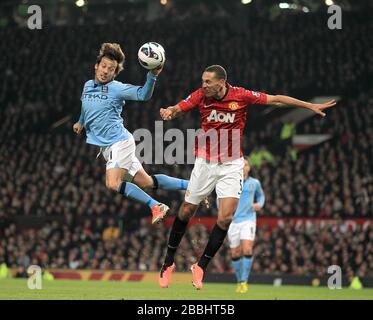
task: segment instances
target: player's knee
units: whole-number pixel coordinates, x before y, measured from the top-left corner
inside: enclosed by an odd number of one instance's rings
[[[154,176],[148,176],[145,181],[144,186],[145,184],[144,188],[155,189],[159,188],[158,187],[158,182]]]
[[[235,255],[232,254],[232,260],[235,261],[242,259],[241,258],[241,256],[239,254]]]
[[[193,215],[193,213],[191,209],[189,208],[182,208],[182,210],[180,210],[179,214],[179,218],[184,221],[189,221],[189,220]]]
[[[106,181],[106,187],[111,190],[116,191],[118,191],[121,181],[118,181],[114,179],[109,179],[107,180]]]
[[[190,218],[194,215],[196,210],[196,206],[189,204],[184,202],[180,209],[179,214],[179,218],[184,221],[189,221]]]
[[[227,216],[219,217],[217,223],[221,229],[222,228],[224,230],[228,230],[229,227],[232,221],[232,215],[225,215]]]
[[[253,254],[253,250],[252,246],[244,248],[243,249],[243,254],[246,256],[252,256]]]
[[[152,189],[154,185],[153,182],[154,181],[150,178],[145,180],[140,183],[138,183],[138,187],[140,187],[142,189]]]
[[[232,258],[233,260],[237,260],[241,258],[241,252],[240,248],[236,248],[238,249],[232,249],[231,254],[232,254]]]
[[[144,172],[138,172],[140,173],[136,174],[133,181],[139,188],[144,189],[152,189],[154,185],[154,179],[150,176],[148,175]]]

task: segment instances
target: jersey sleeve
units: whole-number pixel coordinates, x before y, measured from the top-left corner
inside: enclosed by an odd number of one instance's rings
[[[80,101],[81,99],[81,111],[78,122],[83,126],[84,126],[84,117],[83,100],[83,95],[85,91],[85,88],[88,82],[86,82],[83,87],[81,96]]]
[[[120,98],[120,99],[127,100],[138,100],[138,92],[141,87],[140,86],[136,86],[134,85],[121,83],[121,84],[117,86],[118,88],[118,94]]]
[[[263,207],[265,202],[265,197],[264,192],[262,188],[261,184],[257,179],[256,184],[255,194],[256,202],[260,204],[261,207]]]
[[[78,122],[83,126],[84,126],[84,122],[85,124],[84,119],[84,112],[83,107],[81,107],[81,111],[80,116]]]
[[[267,104],[267,94],[261,92],[243,89],[243,95],[244,99],[248,105],[254,104],[263,105]]]
[[[202,99],[202,96],[201,89],[198,89],[191,94],[185,99],[179,102],[178,105],[183,112],[185,112],[193,109],[198,107]]]
[[[157,78],[156,76],[151,74],[151,72],[148,72],[145,83],[143,86],[139,86],[118,82],[117,85],[118,94],[120,98],[124,100],[145,101],[149,100],[151,98],[154,91],[155,83]]]

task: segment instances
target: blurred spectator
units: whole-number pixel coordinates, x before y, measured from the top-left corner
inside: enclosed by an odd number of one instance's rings
[[[117,239],[120,235],[120,231],[119,227],[115,226],[115,222],[114,219],[110,218],[108,222],[108,227],[104,229],[102,238],[103,238],[104,241],[113,240]]]
[[[19,266],[17,269],[17,270],[14,276],[16,278],[28,278],[28,275],[24,266]]]

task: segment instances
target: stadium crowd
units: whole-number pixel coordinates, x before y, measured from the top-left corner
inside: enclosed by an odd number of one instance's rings
[[[124,112],[126,125],[132,131],[138,128],[154,129],[154,120],[159,120],[158,108],[177,101],[199,85],[201,69],[213,61],[227,66],[230,82],[273,93],[301,93],[304,88],[307,93],[340,93],[352,83],[373,70],[373,52],[368,40],[372,35],[367,30],[373,25],[370,20],[358,24],[345,18],[352,27],[333,35],[333,42],[329,41],[330,33],[315,26],[318,17],[303,18],[288,16],[269,23],[259,20],[247,31],[236,31],[228,18],[216,17],[218,31],[207,28],[205,22],[197,20],[190,28],[183,27],[178,21],[151,22],[147,25],[129,24],[127,32],[119,32],[117,25],[81,26],[83,37],[75,37],[76,27],[49,28],[33,34],[26,30],[0,29],[2,38],[13,38],[13,32],[18,33],[3,52],[8,63],[5,72],[6,80],[0,91],[2,125],[0,129],[1,143],[0,214],[16,214],[51,215],[69,212],[76,214],[119,214],[122,218],[127,212],[142,211],[139,206],[106,190],[103,181],[104,165],[102,161],[94,161],[97,150],[85,144],[82,137],[75,138],[69,128],[78,117],[80,91],[85,80],[91,76],[95,56],[100,43],[111,38],[124,44],[127,55],[126,69],[118,79],[141,84],[146,74],[136,61],[136,48],[157,33],[157,41],[166,44],[168,59],[165,69],[159,78],[153,99],[146,103],[129,103]],[[331,133],[334,139],[320,147],[300,155],[295,163],[288,157],[277,157],[273,163],[266,164],[256,174],[263,182],[268,198],[265,214],[277,216],[331,216],[335,214],[351,216],[373,216],[372,168],[368,165],[372,160],[371,101],[368,94],[356,98],[356,94],[345,99],[323,119],[316,117],[299,129],[309,133]],[[254,107],[249,112],[243,150],[247,153],[267,145],[279,135],[279,124],[274,121],[265,122],[265,116],[259,116],[261,107]],[[160,172],[185,178],[189,177],[191,166],[152,165],[145,168],[150,172]],[[196,112],[164,125],[165,129],[176,127],[183,130],[199,127],[199,116]],[[162,201],[168,201],[175,211],[182,198],[182,194],[160,192],[155,195]],[[320,59],[317,48],[306,49],[307,43],[317,35],[326,60]],[[67,116],[68,122],[53,130],[52,123]],[[351,43],[350,39],[361,39],[343,50],[337,50],[339,43]],[[222,53],[220,44],[225,39],[232,50]],[[204,37],[211,39],[209,45],[217,50],[207,50],[202,42]],[[307,26],[307,34],[293,27],[301,22]],[[277,40],[274,45],[271,40],[275,33]],[[245,43],[245,50],[240,50],[241,43]],[[162,25],[175,24],[171,29]],[[241,66],[240,61],[251,61]],[[209,214],[204,208],[200,214]],[[204,36],[193,37],[196,32]],[[17,50],[17,60],[13,54]]]
[[[47,222],[40,230],[30,229],[20,233],[14,223],[4,230],[4,236],[0,242],[0,260],[6,261],[8,266],[16,268],[20,266],[27,267],[30,263],[49,268],[124,270],[158,271],[161,265],[169,230],[163,225],[151,226],[146,218],[141,219],[139,227],[131,231],[123,229],[113,218],[105,219],[100,217],[80,224],[74,223],[74,219],[71,215],[69,223]],[[333,223],[324,225],[317,222],[307,225],[280,224],[271,230],[266,225],[258,229],[254,254],[253,273],[276,274],[275,273],[324,276],[329,265],[339,265],[346,274],[353,273],[360,277],[373,276],[373,223],[368,226],[357,225],[355,230],[342,221]],[[178,271],[188,271],[190,267],[202,253],[205,244],[208,238],[207,227],[201,223],[190,226],[182,242],[175,260]],[[231,271],[230,260],[230,252],[227,241],[209,267],[209,272],[216,273]]]
[[[268,199],[264,214],[278,217],[301,216],[334,218],[341,217],[373,217],[373,172],[372,168],[373,158],[373,107],[372,90],[355,97],[342,100],[334,110],[330,110],[324,119],[313,118],[296,127],[297,133],[317,133],[330,134],[332,139],[309,150],[301,152],[295,160],[288,154],[283,157],[276,157],[274,162],[267,162],[256,172],[256,176],[261,180]]]
[[[149,215],[148,209],[106,189],[104,181],[105,168],[103,159],[94,160],[98,150],[86,144],[83,136],[75,137],[71,129],[72,123],[78,119],[81,89],[85,81],[92,77],[95,58],[101,42],[114,41],[122,43],[127,57],[125,69],[117,80],[138,84],[145,80],[145,72],[137,62],[137,50],[141,44],[151,39],[165,45],[168,61],[158,80],[152,101],[143,103],[129,102],[124,111],[125,124],[131,132],[138,128],[154,129],[154,120],[159,120],[159,108],[179,101],[200,85],[201,70],[209,64],[218,63],[227,68],[230,83],[270,93],[287,94],[306,99],[314,95],[333,94],[343,96],[338,105],[325,119],[314,117],[295,128],[300,133],[327,133],[332,135],[331,141],[297,154],[296,160],[286,153],[274,154],[274,160],[252,170],[261,181],[267,197],[263,215],[281,217],[373,217],[373,143],[372,118],[373,103],[370,76],[373,72],[372,21],[363,15],[359,20],[344,16],[344,28],[336,33],[319,25],[326,23],[323,16],[315,15],[302,16],[294,15],[280,16],[273,22],[260,17],[247,19],[243,13],[233,20],[223,7],[207,22],[193,15],[171,20],[167,15],[156,21],[145,23],[136,21],[121,28],[117,24],[52,27],[35,32],[25,29],[0,28],[4,80],[0,88],[1,116],[0,139],[0,260],[5,259],[12,267],[36,261],[51,267],[158,270],[167,231],[161,225],[154,230],[142,218]],[[296,231],[287,226],[273,231],[259,230],[256,252],[261,257],[253,263],[253,272],[317,273],[326,265],[336,260],[344,266],[362,274],[372,270],[372,229],[349,231],[329,228],[312,232]],[[280,136],[281,123],[267,119],[261,106],[249,109],[243,147],[246,154],[266,147]],[[190,227],[177,262],[178,270],[186,270],[207,238],[207,230],[202,226]],[[65,223],[50,222],[40,230],[32,229],[17,234],[16,218],[23,215],[45,217],[63,216]],[[190,177],[191,165],[143,165],[149,173],[159,172],[184,178]],[[199,114],[194,112],[164,125],[165,130],[174,126],[183,130],[199,127]],[[178,209],[184,193],[154,191],[155,198],[169,204],[173,213]],[[220,271],[229,268],[229,256],[226,246],[210,266],[211,270]],[[125,224],[115,239],[106,240],[103,234],[108,225],[119,222]],[[215,215],[215,209],[201,208],[197,215]]]

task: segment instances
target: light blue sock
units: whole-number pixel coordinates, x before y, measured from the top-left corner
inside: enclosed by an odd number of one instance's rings
[[[181,179],[172,177],[162,174],[157,174],[152,176],[154,180],[154,187],[159,189],[168,190],[186,190],[188,186],[188,180]]]
[[[244,256],[242,259],[242,266],[243,264],[241,275],[241,282],[247,282],[249,277],[250,272],[252,264],[252,260],[253,260],[252,256]]]
[[[242,281],[241,280],[241,259],[240,258],[233,260],[232,258],[232,266],[234,270],[237,281],[238,282]]]
[[[151,207],[159,203],[141,189],[136,185],[132,183],[128,182],[122,182],[118,190],[119,193],[131,199],[133,199],[145,204]]]

